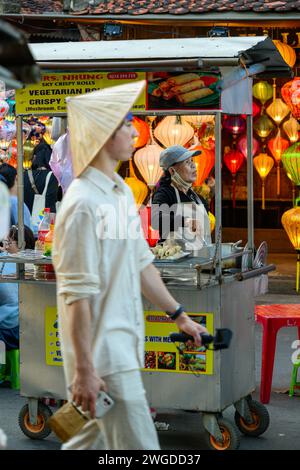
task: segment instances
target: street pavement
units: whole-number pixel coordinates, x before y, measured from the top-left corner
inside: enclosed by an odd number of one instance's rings
[[[290,346],[297,337],[297,328],[284,328],[279,331],[277,338],[277,345],[273,378],[272,394],[270,402],[267,406],[270,416],[270,425],[267,431],[258,438],[250,438],[242,435],[240,449],[249,450],[300,450],[300,444],[300,395],[290,398],[286,392],[288,390],[292,368],[291,357],[293,350]],[[162,449],[167,450],[201,450],[205,449],[205,443],[201,418],[201,414],[181,411],[165,410],[160,410],[156,420],[170,424],[168,430],[158,432]],[[0,387],[0,425],[8,436],[8,448],[12,450],[56,450],[60,448],[59,440],[52,434],[44,440],[31,440],[23,434],[18,425],[18,414],[26,400],[20,396],[18,392],[10,389]],[[262,329],[260,325],[256,325],[255,345],[256,357],[256,380],[257,386],[254,398],[259,400],[259,393],[261,358]],[[257,298],[257,303],[300,303],[298,295],[270,294]],[[224,416],[232,420],[235,410],[231,407],[224,411]]]

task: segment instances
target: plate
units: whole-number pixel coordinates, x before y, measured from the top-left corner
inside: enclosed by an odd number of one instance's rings
[[[253,266],[255,268],[259,268],[265,266],[266,264],[268,252],[268,247],[267,242],[263,241],[260,245],[257,251],[256,255],[254,259]]]
[[[160,263],[173,262],[181,260],[189,256],[190,256],[190,252],[180,252],[176,254],[167,258],[159,259],[155,258],[154,262],[156,263]]]

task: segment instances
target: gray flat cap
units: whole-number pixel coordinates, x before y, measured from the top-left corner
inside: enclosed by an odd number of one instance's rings
[[[188,150],[184,147],[180,145],[176,145],[169,147],[162,151],[160,155],[160,165],[163,169],[167,170],[169,168],[174,164],[182,162],[191,157],[196,156],[201,154],[201,151],[197,150]]]

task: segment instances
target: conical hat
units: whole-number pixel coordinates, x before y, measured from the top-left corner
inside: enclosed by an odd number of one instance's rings
[[[77,177],[84,171],[121,123],[134,104],[141,93],[145,86],[146,81],[139,81],[108,88],[75,97],[67,98],[68,122],[70,134],[70,140],[73,159],[72,159],[74,174]]]

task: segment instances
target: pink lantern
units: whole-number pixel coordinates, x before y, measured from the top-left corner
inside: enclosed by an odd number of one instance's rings
[[[245,158],[247,158],[247,136],[245,135],[243,135],[239,140],[237,144],[238,150],[242,153]],[[252,150],[253,157],[258,151],[259,147],[259,143],[253,136],[253,152]]]
[[[3,118],[8,113],[9,107],[8,103],[3,99],[0,99],[0,118]]]
[[[246,125],[245,120],[239,115],[225,115],[223,123],[223,127],[229,132],[235,136],[241,134],[245,131]]]

